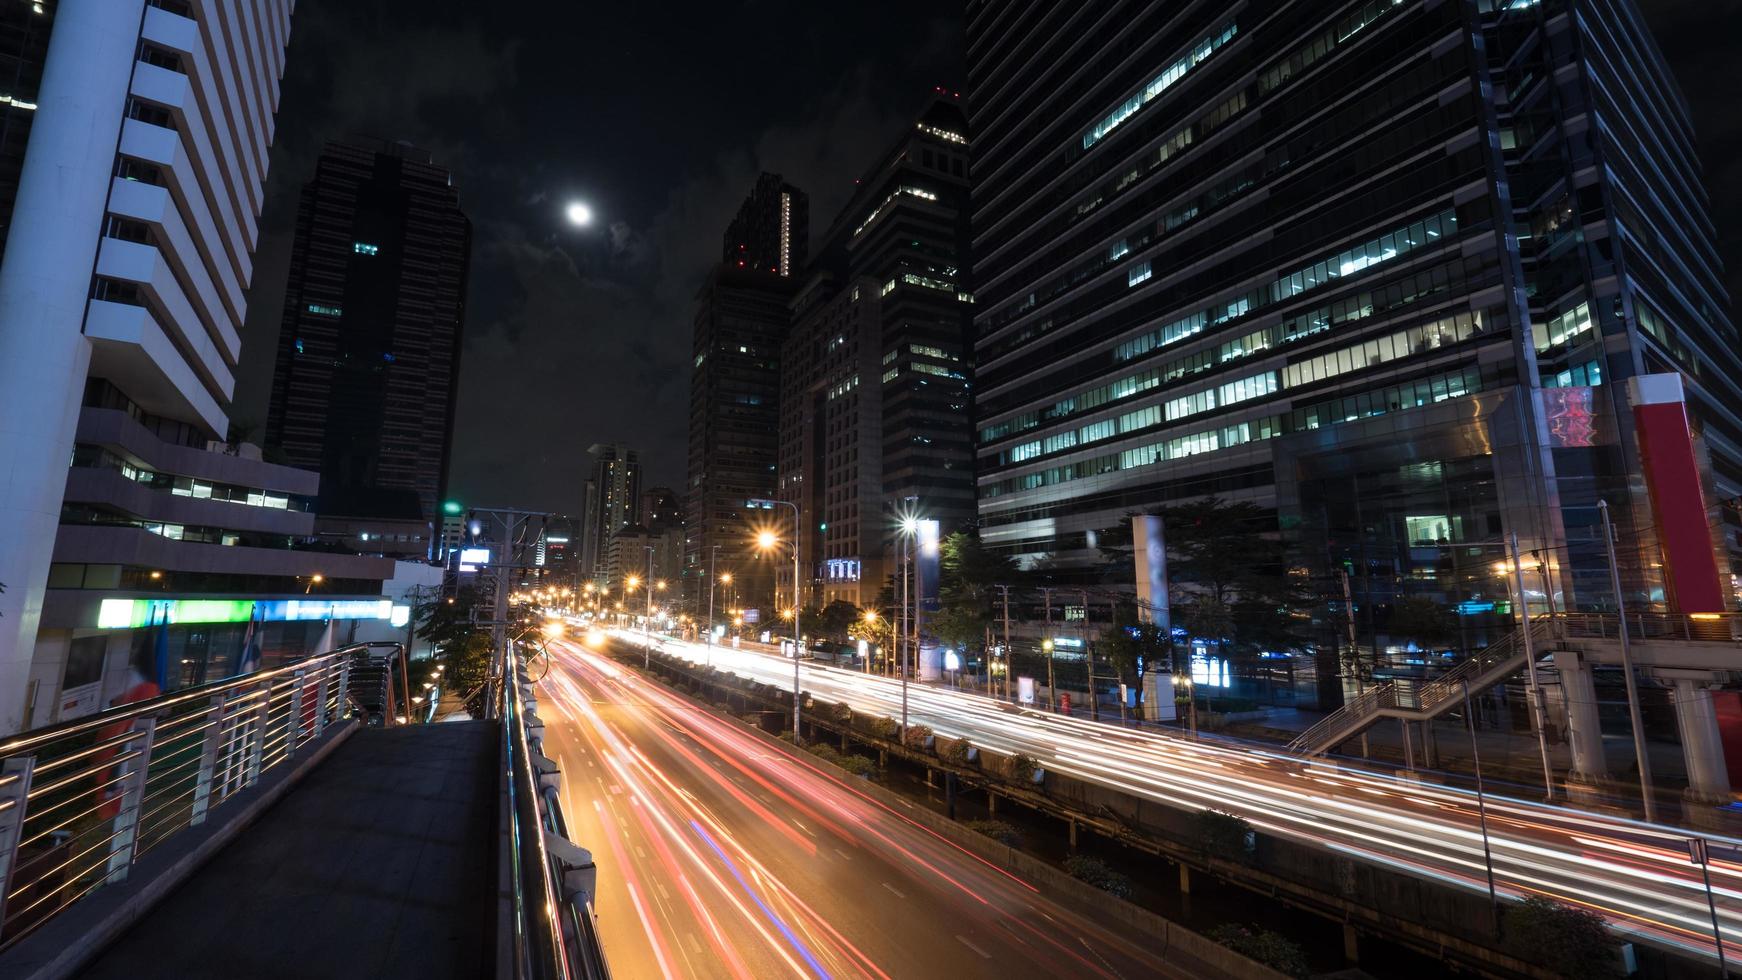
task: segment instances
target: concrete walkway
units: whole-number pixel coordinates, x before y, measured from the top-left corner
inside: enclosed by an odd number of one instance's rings
[[[365,977],[472,978],[493,973],[496,912],[497,725],[479,721],[358,732],[244,833],[99,956],[81,975],[119,980],[158,978],[348,978]]]

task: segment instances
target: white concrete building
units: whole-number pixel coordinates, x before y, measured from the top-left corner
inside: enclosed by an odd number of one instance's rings
[[[219,450],[227,434],[243,320],[294,0],[47,0],[0,6],[8,35],[28,38],[18,56],[20,91],[0,92],[6,127],[27,126],[23,154],[0,153],[0,218],[6,217],[0,283],[0,584],[0,734],[59,716],[60,676],[55,669],[31,671],[40,627],[51,651],[89,640],[99,623],[84,622],[103,601],[166,591],[230,595],[282,590],[258,578],[317,574],[266,552],[313,517],[283,513],[290,502],[313,494],[302,473]],[[353,559],[319,574],[357,585],[387,577]],[[54,591],[68,592],[66,623],[53,623]],[[333,557],[287,553],[303,563]]]

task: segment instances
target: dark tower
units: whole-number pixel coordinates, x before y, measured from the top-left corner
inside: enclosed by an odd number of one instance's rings
[[[471,233],[448,171],[432,163],[428,154],[404,144],[352,140],[328,144],[301,196],[268,420],[267,441],[293,465],[321,471],[321,515],[432,521],[445,492],[450,456]]]

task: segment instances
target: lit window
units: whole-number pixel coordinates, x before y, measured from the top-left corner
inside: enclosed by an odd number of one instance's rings
[[[342,309],[335,306],[313,303],[306,305],[307,312],[330,317],[337,317],[342,316]]]
[[[1152,274],[1150,262],[1145,261],[1128,270],[1128,287],[1133,287],[1150,279]]]
[[[361,242],[355,242],[353,246],[354,253],[367,256],[373,256],[377,255],[379,251],[379,247],[373,244]]]

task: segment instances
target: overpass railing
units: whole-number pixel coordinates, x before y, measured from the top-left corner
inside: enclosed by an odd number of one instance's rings
[[[352,714],[351,670],[357,649],[343,648],[273,669],[255,672],[107,709],[94,715],[22,733],[0,741],[0,949],[8,946],[92,892],[123,882],[139,858],[183,830],[204,824],[212,812],[323,734],[325,727]]]
[[[561,774],[556,764],[543,753],[543,722],[538,718],[534,684],[526,677],[522,645],[515,643],[515,651],[503,661],[502,719],[508,820],[504,835],[505,865],[511,874],[512,976],[526,980],[553,978],[609,979],[609,972],[597,932],[595,918],[596,870],[589,852],[570,841],[559,800]]]

